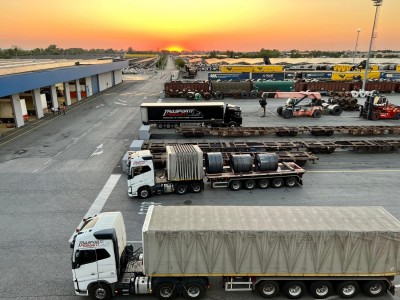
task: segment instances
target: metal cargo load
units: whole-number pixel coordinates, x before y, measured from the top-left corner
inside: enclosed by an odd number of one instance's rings
[[[178,181],[199,180],[203,180],[203,153],[201,149],[196,145],[176,145],[172,146],[166,146],[167,163],[166,164],[169,181]]]
[[[143,227],[144,262],[146,274],[154,276],[289,276],[391,276],[399,274],[400,262],[400,223],[382,207],[348,207],[244,206],[151,206],[147,214]]]

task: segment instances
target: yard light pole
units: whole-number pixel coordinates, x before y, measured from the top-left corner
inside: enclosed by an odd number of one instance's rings
[[[367,80],[367,76],[369,67],[369,63],[370,55],[374,39],[375,39],[375,30],[377,26],[377,21],[379,14],[380,6],[381,8],[383,0],[371,0],[373,1],[373,5],[376,7],[374,21],[370,42],[366,63],[364,77],[362,86],[362,90],[365,91],[366,84]]]
[[[353,66],[355,62],[355,58],[357,51],[358,42],[359,38],[359,34],[361,30],[360,28],[358,29],[357,30],[357,36],[356,40],[355,47],[353,55]]]

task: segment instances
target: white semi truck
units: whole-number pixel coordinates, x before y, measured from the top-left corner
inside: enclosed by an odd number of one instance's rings
[[[343,298],[350,298],[362,291],[368,298],[390,293],[394,294],[394,277],[400,273],[400,222],[382,207],[274,206],[150,206],[142,228],[142,246],[134,251],[132,245],[127,245],[125,227],[121,212],[108,212],[86,219],[73,238],[72,270],[75,291],[77,295],[85,296],[89,295],[96,299],[108,299],[116,295],[153,294],[159,298],[168,300],[180,295],[188,299],[200,299],[206,293],[210,277],[221,277],[225,291],[255,291],[267,299],[282,294],[291,299],[298,299],[308,292],[314,298],[323,299],[335,294]]]
[[[183,145],[166,146],[166,169],[156,170],[154,164],[152,155],[149,150],[131,151],[127,162],[127,171],[128,195],[132,197],[147,198],[154,194],[174,193],[182,195],[188,192],[199,193],[204,189],[204,179],[210,182],[212,188],[223,187],[228,187],[232,190],[237,191],[243,188],[250,190],[258,187],[264,189],[270,187],[279,188],[283,186],[291,187],[302,185],[302,177],[306,170],[294,163],[278,163],[278,157],[274,154],[257,154],[254,158],[249,154],[231,156],[231,166],[223,166],[223,157],[221,153],[207,153],[206,158],[203,163],[203,151],[196,145]]]

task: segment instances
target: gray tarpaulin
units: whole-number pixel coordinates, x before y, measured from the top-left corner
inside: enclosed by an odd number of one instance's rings
[[[179,275],[260,275],[339,276],[346,275],[393,275],[399,272],[400,247],[400,222],[381,207],[359,207],[253,206],[155,206],[149,210],[143,228],[144,262],[147,275],[162,274]]]

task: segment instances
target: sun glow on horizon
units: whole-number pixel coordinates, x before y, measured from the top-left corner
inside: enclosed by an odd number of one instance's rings
[[[171,46],[169,46],[164,49],[171,52],[181,52],[186,50],[183,47],[175,45]]]

